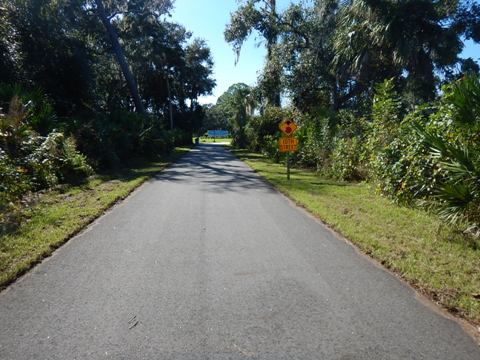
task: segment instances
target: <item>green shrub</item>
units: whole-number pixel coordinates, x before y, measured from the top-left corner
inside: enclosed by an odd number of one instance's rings
[[[306,116],[303,118],[302,125],[296,132],[296,136],[299,140],[298,151],[294,159],[302,166],[317,168],[317,171],[324,172],[331,167],[331,155],[333,148],[336,119],[334,115],[327,113],[311,116]]]
[[[29,91],[22,87],[17,85],[0,84],[0,108],[8,109],[13,100],[21,104],[24,112],[22,122],[30,129],[42,135],[46,135],[60,124],[54,113],[53,107],[46,96],[42,91],[38,90]]]
[[[480,236],[480,151],[476,148],[457,142],[452,143],[434,133],[420,130],[426,144],[428,144],[431,150],[431,157],[436,161],[439,171],[443,176],[441,182],[436,183],[432,190],[433,196],[427,200],[443,219],[452,224],[463,225],[466,231],[476,236]]]
[[[88,164],[85,156],[78,152],[73,138],[66,138],[63,133],[53,132],[46,137],[41,139],[41,143],[27,159],[27,165],[32,172],[32,178],[37,189],[50,187],[59,183],[73,183],[81,181],[93,173],[92,169]]]
[[[461,226],[466,232],[480,237],[480,78],[476,76],[468,76],[442,88],[445,95],[435,113],[430,116],[429,123],[425,128],[416,127],[417,132],[423,141],[424,146],[428,147],[431,159],[438,174],[438,180],[431,185],[430,196],[423,201],[438,212],[441,217],[450,223]]]
[[[337,179],[349,181],[357,181],[365,179],[366,174],[363,165],[363,149],[361,141],[355,137],[350,138],[337,139],[332,155],[332,159],[330,173],[331,176]]]
[[[288,118],[294,119],[299,117],[297,115],[292,109],[284,109],[268,106],[262,115],[250,118],[245,128],[245,132],[247,139],[249,149],[266,153],[271,152],[271,142],[273,138],[278,139],[280,136],[280,132],[278,127],[281,121]]]
[[[423,145],[410,124],[424,121],[420,113],[402,119],[402,109],[400,100],[395,91],[392,80],[387,80],[377,86],[372,109],[372,120],[370,124],[366,144],[366,153],[369,176],[376,184],[378,189],[381,193],[390,197],[398,203],[411,203],[412,199],[422,191],[426,179],[431,179],[432,165],[428,159],[428,149]]]
[[[30,190],[31,186],[30,182],[26,174],[27,170],[19,166],[16,166],[6,153],[0,149],[0,212],[5,211],[8,207],[10,202],[14,201]]]

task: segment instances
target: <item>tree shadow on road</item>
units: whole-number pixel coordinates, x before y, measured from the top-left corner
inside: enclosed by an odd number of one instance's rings
[[[254,171],[240,161],[221,145],[209,144],[201,144],[190,151],[188,155],[179,160],[174,166],[168,168],[154,176],[155,180],[182,182],[203,187],[205,191],[213,192],[242,191],[249,190],[274,192],[273,187],[254,173]]]

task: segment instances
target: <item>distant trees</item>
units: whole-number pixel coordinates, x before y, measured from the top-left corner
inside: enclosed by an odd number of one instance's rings
[[[243,83],[237,83],[230,86],[217,100],[216,104],[207,109],[207,115],[208,123],[216,127],[224,127],[232,132],[233,140],[233,144],[240,147],[244,147],[246,144],[245,131],[245,126],[250,117],[253,115],[255,105],[252,100],[252,88]]]

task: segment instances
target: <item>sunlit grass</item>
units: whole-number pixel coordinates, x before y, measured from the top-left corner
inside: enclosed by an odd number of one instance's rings
[[[200,142],[203,143],[230,143],[232,139],[230,138],[216,138],[216,139],[205,137],[200,137]]]
[[[290,182],[286,180],[285,165],[274,163],[258,154],[235,150],[235,154],[252,167],[255,171],[296,202],[304,207],[358,246],[364,252],[375,258],[448,309],[480,325],[480,247],[477,243],[467,242],[463,236],[444,226],[437,217],[419,209],[399,207],[377,194],[365,183],[357,184],[337,182],[320,178],[312,171],[292,169]]]
[[[189,148],[177,148],[170,156],[158,161],[139,161],[130,168],[119,172],[95,176],[90,178],[85,184],[47,191],[38,195],[32,206],[22,210],[20,225],[12,232],[0,234],[0,288],[14,280],[33,265],[49,255],[72,236],[78,232],[116,202],[126,197],[137,187],[154,174],[161,170],[169,163],[177,159],[182,155],[189,151]]]

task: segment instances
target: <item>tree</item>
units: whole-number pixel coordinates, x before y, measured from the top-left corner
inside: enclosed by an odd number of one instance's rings
[[[4,10],[9,29],[6,40],[9,42],[7,56],[11,66],[8,72],[13,72],[7,77],[13,78],[18,83],[24,84],[30,87],[38,87],[44,89],[53,100],[58,114],[64,116],[84,108],[86,103],[91,103],[92,97],[93,75],[91,71],[92,59],[92,52],[85,40],[83,25],[83,13],[80,6],[80,1],[72,0],[50,1],[30,0],[14,0],[5,4]]]
[[[230,86],[225,93],[224,93],[219,97],[215,106],[219,108],[227,118],[229,120],[231,129],[233,133],[233,146],[243,147],[246,145],[245,132],[245,126],[250,115],[249,96],[252,90],[249,86],[243,83],[237,83]]]
[[[267,51],[267,55],[265,68],[259,82],[264,91],[268,104],[275,106],[280,106],[280,100],[281,84],[280,79],[281,73],[278,64],[278,59],[275,55],[275,49],[278,39],[279,31],[278,16],[276,8],[276,0],[245,0],[231,16],[230,22],[226,27],[224,34],[226,42],[231,43],[238,59],[243,43],[251,34],[254,30],[260,33],[265,40]]]
[[[353,0],[341,8],[339,15],[338,30],[335,37],[334,48],[336,53],[335,64],[339,66],[350,66],[357,79],[372,77],[372,64],[378,63],[383,69],[390,69],[390,75],[396,73],[397,80],[403,84],[404,94],[410,98],[410,103],[414,104],[434,98],[436,89],[435,71],[444,71],[459,62],[458,55],[462,48],[461,36],[471,27],[471,21],[461,29],[454,17],[461,11],[461,1],[450,2],[425,0],[410,0],[402,1],[384,0],[380,1],[368,0]]]
[[[119,42],[117,33],[114,28],[110,21],[113,15],[107,15],[104,5],[102,0],[95,0],[96,5],[98,14],[101,20],[104,25],[107,32],[118,63],[121,69],[130,92],[136,107],[137,112],[141,113],[145,113],[145,109],[142,103],[134,77],[128,65],[122,48]]]
[[[204,40],[194,39],[192,43],[187,46],[185,53],[185,72],[186,80],[184,85],[186,94],[190,101],[190,106],[193,111],[197,101],[198,96],[211,94],[211,90],[215,87],[215,81],[209,77],[211,76],[213,69],[213,61],[209,50]]]

